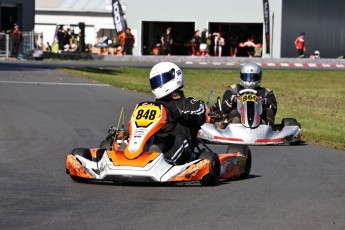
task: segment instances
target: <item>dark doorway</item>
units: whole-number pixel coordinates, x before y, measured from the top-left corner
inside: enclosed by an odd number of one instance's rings
[[[142,24],[142,55],[150,55],[154,54],[153,49],[158,46],[156,45],[161,43],[160,41],[161,37],[169,26],[171,29],[171,34],[173,39],[173,43],[171,53],[171,55],[191,55],[191,50],[190,41],[192,38],[194,33],[195,23],[193,22],[151,22],[144,21]]]
[[[263,24],[261,23],[209,23],[209,32],[213,34],[214,33],[218,32],[222,35],[225,40],[225,45],[223,48],[222,56],[230,56],[230,47],[229,43],[230,35],[233,33],[237,34],[239,43],[247,41],[248,38],[253,37],[254,37],[254,42],[257,43],[261,43],[262,45],[263,33]],[[245,48],[242,48],[238,47],[238,51],[237,56],[242,56],[246,57],[247,55]],[[213,47],[211,47],[211,55],[213,55]]]
[[[18,23],[18,8],[15,6],[0,6],[1,10],[1,25],[0,23],[1,28],[1,32],[5,32],[13,29],[14,23]]]

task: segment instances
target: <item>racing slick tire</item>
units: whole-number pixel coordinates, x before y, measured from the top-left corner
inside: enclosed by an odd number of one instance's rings
[[[72,154],[81,156],[89,160],[92,160],[92,156],[90,150],[86,148],[76,148],[72,150],[71,153]],[[86,178],[84,178],[76,176],[70,175],[71,179],[77,182],[81,182],[85,183],[86,182],[90,182],[90,179]]]
[[[92,161],[92,156],[90,150],[91,149],[83,148],[76,148],[72,150],[71,153],[72,154],[81,156],[91,161]]]
[[[199,155],[199,159],[206,159],[210,161],[209,168],[209,173],[204,176],[200,182],[203,186],[215,186],[219,184],[220,172],[220,163],[219,158],[217,154],[212,152],[202,152],[200,156]]]
[[[301,126],[299,122],[296,122],[298,121],[294,118],[283,118],[282,121],[282,127],[289,126],[299,126],[297,127],[301,128]],[[299,145],[301,142],[301,140],[299,140],[297,141],[291,142],[288,144],[293,145]]]
[[[99,148],[102,149],[110,150],[114,147],[112,147],[113,143],[113,140],[104,140],[100,143]]]
[[[228,153],[235,152],[239,152],[246,157],[246,161],[245,168],[244,172],[240,175],[238,179],[244,179],[248,178],[249,175],[251,170],[252,159],[251,152],[250,148],[246,145],[239,145],[233,144],[235,145],[229,145],[226,152]]]

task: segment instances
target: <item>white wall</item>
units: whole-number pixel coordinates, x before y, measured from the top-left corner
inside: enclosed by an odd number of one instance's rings
[[[137,30],[137,35],[136,44],[133,51],[134,55],[139,55],[141,48],[141,25],[142,21],[182,21],[195,22],[195,29],[207,28],[209,22],[232,23],[263,23],[263,4],[262,0],[216,0],[212,1],[206,0],[145,0],[128,0],[126,4],[126,17],[128,25],[131,28]],[[271,18],[274,11],[274,15],[273,56],[276,57],[280,57],[281,14],[282,0],[269,0]],[[263,53],[265,54],[265,47]]]

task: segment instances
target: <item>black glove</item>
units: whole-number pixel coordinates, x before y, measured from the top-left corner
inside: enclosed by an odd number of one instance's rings
[[[106,137],[107,140],[111,139],[113,136],[114,138],[114,136],[117,131],[116,127],[112,126],[111,126],[108,131],[108,135]]]

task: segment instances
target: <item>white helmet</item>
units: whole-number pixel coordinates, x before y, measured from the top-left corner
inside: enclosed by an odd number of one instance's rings
[[[245,88],[250,89],[254,89],[258,87],[261,83],[262,75],[262,70],[260,66],[255,63],[248,63],[243,66],[240,71],[240,84]]]
[[[163,98],[164,97],[170,94],[176,90],[182,88],[184,83],[184,78],[181,69],[176,65],[172,63],[168,62],[162,62],[157,64],[151,69],[150,76],[150,84],[152,91],[156,98],[157,99]]]

